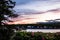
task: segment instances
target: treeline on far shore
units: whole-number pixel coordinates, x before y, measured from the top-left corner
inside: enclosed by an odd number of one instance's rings
[[[43,24],[16,24],[4,25],[0,26],[1,27],[5,27],[15,29],[13,28],[17,28],[28,29],[60,29],[60,23],[49,24],[45,24],[41,23]]]

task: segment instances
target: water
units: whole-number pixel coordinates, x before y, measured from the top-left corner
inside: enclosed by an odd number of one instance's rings
[[[28,29],[25,31],[30,32],[39,32],[50,33],[48,32],[53,33],[60,32],[60,29]]]

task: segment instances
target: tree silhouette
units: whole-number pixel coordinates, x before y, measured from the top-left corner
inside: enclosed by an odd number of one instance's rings
[[[15,5],[16,2],[14,2],[11,0],[0,0],[0,40],[10,40],[10,38],[14,33],[12,29],[10,27],[8,28],[2,25],[6,25],[5,21],[6,23],[6,21],[10,22],[14,22],[8,19],[12,17],[13,18],[19,16],[13,13],[15,12],[13,9]]]
[[[15,12],[13,9],[15,5],[16,2],[12,2],[12,0],[0,0],[0,25],[5,24],[6,24],[5,21],[13,22],[10,20],[9,21],[9,17],[14,17],[12,18],[19,16],[13,13]]]

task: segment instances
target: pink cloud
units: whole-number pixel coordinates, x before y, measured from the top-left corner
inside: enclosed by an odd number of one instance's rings
[[[49,10],[44,12],[39,12],[32,14],[22,16],[21,14],[22,17],[19,16],[19,17],[12,20],[17,20],[11,23],[10,21],[8,24],[26,24],[30,23],[41,22],[47,20],[55,19],[60,18],[60,9],[51,9],[53,10]]]

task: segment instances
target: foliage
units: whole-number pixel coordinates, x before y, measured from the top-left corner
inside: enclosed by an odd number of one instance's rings
[[[19,15],[14,14],[15,11],[13,9],[15,5],[15,2],[12,2],[12,0],[0,0],[0,25],[5,24],[7,24],[4,22],[8,21],[11,22],[13,21],[9,20],[9,17],[17,17]]]
[[[13,18],[19,16],[13,13],[15,12],[13,9],[15,5],[16,2],[14,2],[11,0],[0,0],[0,40],[10,40],[11,36],[15,33],[14,32],[11,28],[8,28],[5,26],[2,25],[7,25],[6,21],[7,22],[14,22],[12,21],[8,18]]]
[[[57,33],[44,33],[38,32],[34,32],[34,36],[32,36],[32,32],[17,32],[15,38],[14,36],[14,40],[60,40],[60,35]],[[58,35],[57,36],[57,34],[58,34]]]

